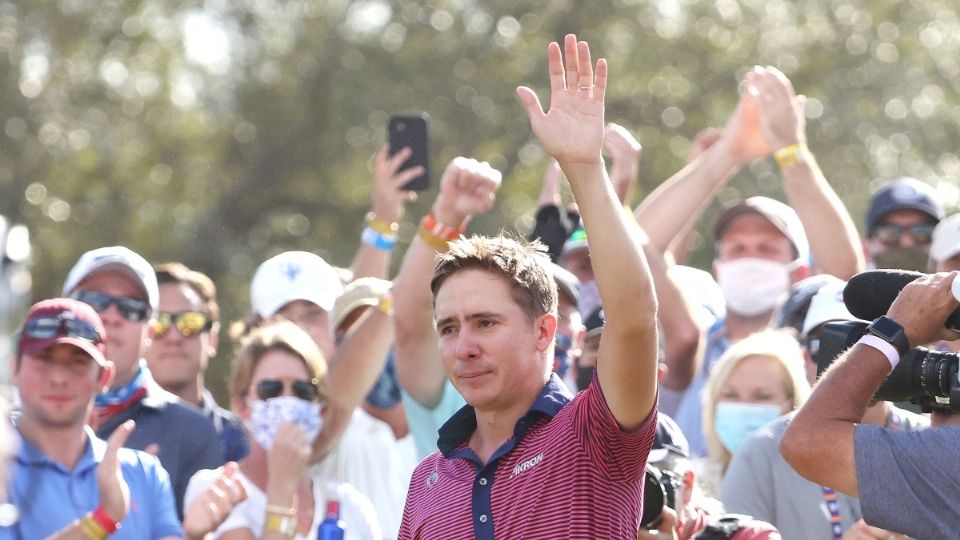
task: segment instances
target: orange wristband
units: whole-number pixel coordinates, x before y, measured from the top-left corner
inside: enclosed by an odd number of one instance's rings
[[[99,507],[91,513],[91,518],[106,531],[108,535],[113,533],[120,528],[120,524],[113,519],[102,507]]]
[[[452,227],[437,220],[431,211],[421,219],[421,227],[434,236],[445,241],[450,241],[458,239],[466,230],[466,222],[464,222],[458,227]]]

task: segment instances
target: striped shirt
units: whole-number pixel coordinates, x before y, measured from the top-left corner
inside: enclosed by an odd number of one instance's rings
[[[440,429],[439,450],[420,462],[412,477],[399,535],[399,539],[509,539],[586,538],[623,539],[636,537],[641,514],[645,462],[656,432],[656,407],[638,428],[624,433],[608,407],[596,376],[588,389],[574,398],[554,373],[529,411],[516,424],[513,437],[500,447],[484,465],[466,444],[477,425],[473,407],[464,406]]]

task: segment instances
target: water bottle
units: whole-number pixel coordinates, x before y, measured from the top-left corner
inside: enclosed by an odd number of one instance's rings
[[[325,518],[318,527],[317,536],[317,540],[344,540],[345,534],[345,524],[340,518],[340,505],[338,500],[329,500],[326,504],[326,511]]]

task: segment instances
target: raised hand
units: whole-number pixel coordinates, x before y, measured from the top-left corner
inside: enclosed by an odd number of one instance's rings
[[[756,97],[748,91],[744,91],[741,95],[736,109],[729,119],[717,144],[728,153],[741,165],[769,155],[772,151],[763,135]]]
[[[107,446],[102,460],[97,467],[96,474],[99,490],[100,506],[118,523],[122,521],[129,510],[130,500],[129,486],[123,477],[119,461],[117,456],[119,449],[123,447],[129,436],[135,428],[135,421],[128,420],[116,428],[107,441]]]
[[[378,219],[391,223],[398,222],[403,216],[406,203],[416,200],[416,192],[402,190],[403,186],[423,172],[423,167],[418,165],[402,171],[398,170],[410,156],[411,152],[409,148],[402,149],[392,156],[389,155],[389,145],[384,145],[374,158],[374,177],[372,209]]]
[[[788,78],[779,70],[774,67],[765,67],[755,66],[746,76],[747,90],[755,99],[759,112],[761,130],[767,146],[771,151],[776,151],[805,140],[804,97],[796,95]]]
[[[267,456],[268,476],[267,495],[272,504],[292,505],[300,481],[306,477],[306,471],[311,451],[304,429],[291,422],[284,422],[278,429]]]
[[[720,140],[723,134],[723,130],[715,127],[707,127],[700,130],[693,138],[687,159],[688,163],[693,161]]]
[[[528,113],[533,131],[547,152],[556,159],[565,170],[570,166],[593,165],[600,163],[604,132],[604,98],[607,82],[607,64],[605,59],[598,59],[594,73],[588,44],[582,41],[578,42],[575,35],[569,34],[564,39],[565,63],[562,57],[559,44],[553,42],[548,45],[548,61],[551,94],[549,110],[545,113],[536,94],[530,88],[522,86],[516,89],[518,98]]]
[[[247,493],[242,482],[236,475],[239,468],[236,462],[228,462],[223,468],[219,476],[197,497],[193,501],[186,510],[183,525],[186,539],[201,538],[217,529],[230,514],[235,506],[247,498]]]
[[[603,148],[611,156],[610,179],[619,198],[622,203],[628,203],[633,186],[637,180],[642,149],[640,142],[624,127],[612,122],[606,125]]]
[[[440,182],[440,191],[433,207],[434,217],[443,224],[453,227],[457,227],[470,217],[490,211],[495,200],[495,195],[502,182],[502,174],[487,163],[464,157],[456,157],[446,168]]]

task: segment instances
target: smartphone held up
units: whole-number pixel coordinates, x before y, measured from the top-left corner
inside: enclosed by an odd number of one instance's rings
[[[405,148],[410,148],[411,152],[410,156],[399,169],[400,171],[419,166],[423,166],[423,173],[410,181],[403,188],[409,191],[424,191],[430,187],[430,175],[428,141],[428,129],[429,117],[425,112],[416,114],[399,114],[391,115],[388,125],[389,152],[391,156]]]

